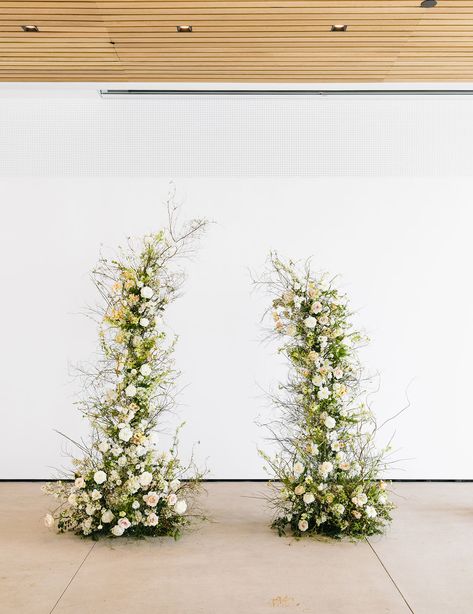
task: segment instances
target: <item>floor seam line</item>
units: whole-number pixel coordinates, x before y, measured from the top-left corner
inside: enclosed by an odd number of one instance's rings
[[[96,544],[97,543],[93,543],[91,547],[71,578],[62,592],[52,608],[49,614],[52,614],[55,609],[64,595],[84,564],[94,548]]]
[[[366,541],[381,565],[405,603],[411,613],[415,614],[412,608],[404,595],[397,584],[378,554],[371,543],[367,537]]]

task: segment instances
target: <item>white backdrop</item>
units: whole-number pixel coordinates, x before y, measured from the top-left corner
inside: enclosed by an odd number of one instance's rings
[[[403,408],[408,384],[411,407],[386,430],[386,438],[396,429],[395,441],[401,463],[392,478],[473,478],[471,435],[473,420],[470,401],[473,279],[471,272],[471,180],[442,178],[320,178],[306,179],[251,179],[196,178],[176,181],[186,216],[206,216],[214,220],[196,261],[188,264],[189,277],[184,296],[169,311],[169,327],[180,335],[177,358],[183,372],[180,417],[187,421],[182,443],[183,456],[189,453],[193,442],[198,442],[197,455],[215,478],[260,478],[265,476],[256,449],[263,435],[254,422],[259,414],[270,415],[261,391],[285,373],[272,348],[261,343],[259,318],[267,303],[264,296],[252,294],[248,269],[261,270],[270,247],[295,259],[314,255],[314,266],[343,274],[343,286],[350,294],[359,320],[373,340],[362,356],[369,368],[380,372],[381,388],[373,404],[381,421]],[[20,178],[0,179],[2,202],[0,257],[2,348],[0,353],[2,437],[0,449],[1,478],[44,478],[53,475],[53,468],[66,464],[54,427],[76,438],[88,431],[73,405],[75,385],[69,364],[94,358],[95,325],[80,314],[82,307],[95,301],[88,273],[97,257],[100,244],[114,246],[126,236],[157,229],[165,218],[160,204],[167,190],[167,180],[143,178]]]

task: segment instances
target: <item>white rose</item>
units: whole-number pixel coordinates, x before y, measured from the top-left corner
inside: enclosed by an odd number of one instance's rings
[[[118,526],[125,530],[131,526],[131,523],[128,518],[124,517],[125,518],[120,518],[117,524],[118,524]]]
[[[307,520],[300,520],[298,524],[298,527],[301,532],[305,532],[308,528],[308,524]]]
[[[310,504],[315,500],[315,496],[313,495],[314,494],[309,492],[304,494],[303,499],[304,503],[309,504]]]
[[[344,513],[345,509],[345,507],[341,504],[335,504],[333,507],[334,512],[339,515],[341,515]]]
[[[144,317],[142,317],[139,321],[140,326],[144,327],[148,327],[150,322],[148,318]]]
[[[308,316],[304,321],[305,326],[310,329],[314,329],[317,323],[317,319],[312,316]]]
[[[312,313],[316,314],[320,312],[321,311],[323,307],[321,303],[318,301],[317,301],[313,303],[311,309]]]
[[[54,526],[54,517],[49,513],[48,512],[44,518],[44,523],[46,527],[50,528]]]
[[[304,465],[300,462],[296,462],[294,465],[293,471],[295,476],[297,476],[301,475],[304,470]]]
[[[82,477],[77,477],[74,483],[76,488],[84,488],[86,484],[84,478]]]
[[[152,298],[152,297],[154,293],[152,289],[148,286],[144,286],[143,288],[142,286],[140,293],[142,297],[148,299]]]
[[[174,510],[180,515],[182,515],[186,512],[187,508],[187,504],[185,500],[178,500],[174,506]]]
[[[176,491],[179,487],[180,485],[180,481],[177,479],[175,479],[171,481],[169,485],[169,489],[172,491]]]
[[[123,455],[124,456],[120,456],[117,462],[120,467],[124,467],[127,463],[127,457]]]
[[[366,506],[365,509],[366,516],[369,518],[374,518],[377,516],[377,512],[375,508],[372,506]]]
[[[333,374],[336,379],[340,379],[343,375],[343,372],[341,368],[340,367],[336,367],[333,371]]]
[[[336,421],[333,417],[329,416],[327,416],[324,421],[324,425],[328,428],[331,429],[335,427]],[[333,446],[332,449],[334,449]]]
[[[94,473],[94,480],[97,484],[101,484],[105,482],[107,479],[107,475],[104,471],[100,470]]]
[[[321,387],[318,391],[317,395],[319,399],[323,400],[328,398],[330,396],[330,392],[328,388],[326,387]]]
[[[144,364],[140,367],[140,371],[141,375],[145,376],[149,376],[152,372],[152,370],[149,364]]]
[[[305,493],[305,489],[304,485],[297,485],[294,490],[294,493],[297,495],[302,495]]]
[[[107,510],[102,514],[101,518],[101,522],[106,523],[111,523],[114,518],[114,514],[110,511],[112,510]]]
[[[105,441],[101,442],[100,442],[98,446],[98,449],[103,453],[107,452],[109,449],[109,444]]]
[[[99,500],[102,496],[101,492],[96,489],[94,489],[91,494],[91,497],[93,501],[95,501]]]
[[[146,471],[139,476],[139,481],[141,485],[145,487],[149,485],[152,481],[153,480],[153,476],[150,472]]]
[[[90,504],[89,503],[86,507],[86,513],[90,516],[91,516],[95,513],[95,509],[94,505]]]
[[[159,517],[154,513],[152,513],[147,516],[146,524],[149,526],[156,526],[159,522]]]
[[[387,502],[387,497],[385,495],[381,495],[378,497],[378,501],[381,505],[385,505]]]
[[[115,525],[112,529],[111,531],[113,535],[118,537],[119,536],[123,535],[125,529],[118,525]]]
[[[136,387],[132,384],[130,384],[126,387],[125,392],[126,396],[131,397],[135,396],[137,392],[137,391]]]
[[[119,438],[123,441],[127,442],[132,438],[133,434],[132,430],[127,426],[123,427],[125,428],[120,429],[119,434]]]

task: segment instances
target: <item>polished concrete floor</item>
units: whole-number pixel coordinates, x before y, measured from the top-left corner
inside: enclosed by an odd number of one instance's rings
[[[167,539],[138,541],[106,540],[95,543],[70,535],[57,535],[43,526],[43,516],[49,504],[38,483],[0,483],[0,612],[20,614],[106,614],[110,613],[189,614],[261,614],[278,612],[320,614],[466,614],[473,613],[473,483],[407,483],[395,485],[397,509],[393,524],[386,535],[359,544],[278,538],[268,527],[269,513],[262,497],[266,486],[261,483],[209,483],[202,504],[212,518],[177,542]]]

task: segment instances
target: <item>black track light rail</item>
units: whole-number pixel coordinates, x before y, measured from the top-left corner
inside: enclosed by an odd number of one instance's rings
[[[466,96],[473,95],[473,90],[469,89],[358,89],[330,90],[302,90],[256,89],[252,90],[240,89],[100,89],[99,92],[102,97],[117,96],[165,96],[170,95],[193,96],[264,96],[379,96]]]

